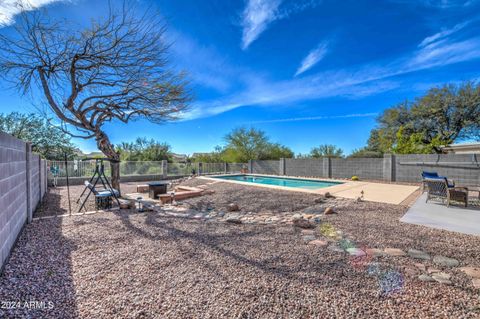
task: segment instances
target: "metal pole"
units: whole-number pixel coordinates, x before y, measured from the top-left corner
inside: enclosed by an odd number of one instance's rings
[[[70,198],[69,181],[68,168],[67,155],[68,154],[64,153],[64,158],[66,173],[67,192],[68,197],[69,209],[69,215],[71,215],[71,203]]]

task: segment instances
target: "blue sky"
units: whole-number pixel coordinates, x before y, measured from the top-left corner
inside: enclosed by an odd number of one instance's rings
[[[375,124],[375,116],[387,107],[422,94],[430,87],[445,83],[480,79],[480,0],[463,1],[403,0],[378,1],[254,0],[238,1],[210,0],[198,1],[176,0],[138,0],[139,7],[158,10],[168,23],[167,39],[172,42],[170,60],[176,68],[187,71],[195,98],[183,121],[161,125],[138,121],[128,124],[112,123],[105,128],[114,143],[133,140],[141,135],[168,142],[176,153],[210,152],[214,146],[223,144],[223,137],[234,127],[242,125],[255,127],[266,131],[273,141],[287,145],[297,153],[306,153],[314,146],[325,143],[338,145],[348,153],[353,149],[365,145],[370,130]],[[37,7],[46,6],[51,16],[68,18],[82,25],[94,15],[102,15],[106,8],[91,0],[54,1],[50,0],[31,0]],[[6,85],[0,82],[1,112],[17,111],[30,112],[35,110],[33,104],[38,98],[19,97],[16,92],[5,89]],[[10,0],[0,8],[0,32],[9,34],[12,30],[16,9],[8,5]],[[94,141],[75,140],[84,151],[96,150]]]

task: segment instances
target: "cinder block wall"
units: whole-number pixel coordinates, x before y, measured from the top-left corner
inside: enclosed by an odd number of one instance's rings
[[[41,175],[41,167],[46,165],[45,161],[40,159],[39,155],[31,154],[30,148],[26,143],[0,131],[0,268],[1,270],[23,226],[32,216],[33,211],[37,206],[46,190],[46,174]]]
[[[345,178],[349,179],[353,176],[357,176],[361,179],[372,180],[383,180],[383,158],[332,158],[331,161],[332,178]]]
[[[324,168],[323,159],[285,159],[285,169],[286,175],[295,176],[323,177],[328,178],[328,172],[325,172]]]
[[[279,168],[280,166],[279,161],[275,160],[268,160],[262,161],[258,160],[254,160],[253,162],[252,160],[252,172],[258,174],[264,174],[279,175]]]
[[[393,155],[387,154],[382,158],[348,158],[314,159],[285,159],[285,166],[279,161],[252,161],[252,173],[278,175],[281,166],[287,176],[297,176],[330,178],[343,178],[348,179],[355,175],[364,180],[381,180],[397,182],[421,182],[421,171],[433,171],[454,180],[459,185],[480,187],[480,154],[427,154]]]
[[[396,181],[403,182],[417,182],[421,181],[421,171],[434,171],[455,181],[457,185],[480,187],[480,154],[413,154],[411,155],[395,155],[396,177]]]

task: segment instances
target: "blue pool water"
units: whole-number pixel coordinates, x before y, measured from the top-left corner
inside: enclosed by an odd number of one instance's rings
[[[215,176],[215,178],[221,179],[253,183],[260,184],[280,186],[297,188],[310,189],[316,189],[323,188],[335,185],[342,184],[341,182],[336,182],[316,180],[300,179],[285,178],[277,177],[271,177],[252,175],[231,175],[229,176]]]

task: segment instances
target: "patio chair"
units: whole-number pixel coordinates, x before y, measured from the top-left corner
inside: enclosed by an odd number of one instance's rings
[[[425,179],[446,179],[448,187],[455,187],[455,183],[453,180],[449,180],[445,177],[443,176],[439,176],[437,172],[431,172],[423,171],[421,175],[422,175],[422,194],[425,190]]]
[[[468,188],[464,187],[450,187],[446,178],[444,177],[442,178],[425,178],[423,181],[427,191],[427,195],[426,202],[432,199],[439,199],[446,203],[448,208],[451,202],[452,201],[459,202],[463,203],[466,208],[468,204]]]

